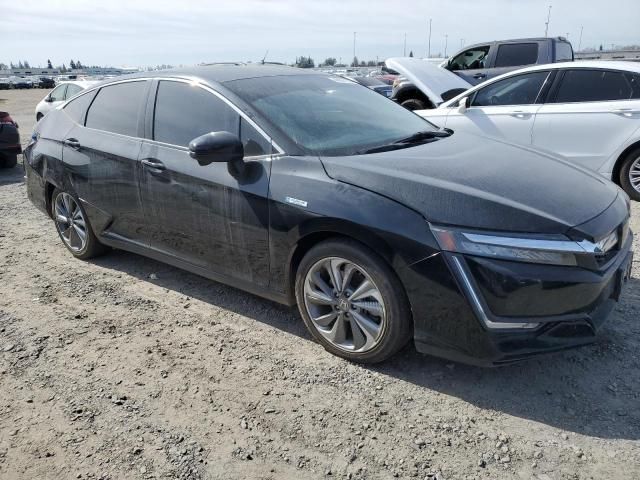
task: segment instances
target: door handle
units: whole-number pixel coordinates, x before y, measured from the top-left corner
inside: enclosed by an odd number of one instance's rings
[[[77,139],[73,138],[69,138],[64,140],[63,144],[75,150],[79,150],[81,146],[80,142]]]
[[[513,111],[509,113],[511,114],[510,115],[517,118],[525,118],[530,115],[532,115],[528,112],[522,111]]]
[[[615,109],[611,111],[612,113],[626,117],[631,117],[635,114],[639,114],[640,112],[640,111],[631,109],[632,108],[623,108],[619,109]]]
[[[481,79],[486,77],[487,75],[482,73],[478,73],[474,75],[473,74],[473,78],[477,79]]]
[[[163,171],[167,168],[166,167],[162,162],[156,159],[150,158],[149,159],[145,159],[141,160],[141,163],[146,167],[152,170],[159,171]]]

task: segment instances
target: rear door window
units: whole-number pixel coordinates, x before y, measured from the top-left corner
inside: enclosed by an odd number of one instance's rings
[[[86,123],[87,127],[114,133],[135,137],[139,136],[138,131],[139,122],[144,102],[146,85],[147,81],[135,81],[106,86],[100,89],[87,114]]]
[[[225,102],[212,93],[200,87],[188,83],[171,81],[160,81],[156,96],[153,127],[153,139],[164,143],[186,147],[193,139],[210,132],[226,131],[238,135],[239,123],[239,114]]]
[[[602,101],[623,100],[632,98],[633,91],[629,82],[623,72],[599,70],[576,69],[574,70],[567,70],[564,75],[555,98],[555,103],[592,102]]]
[[[495,67],[507,67],[529,65],[537,63],[538,55],[538,43],[515,43],[513,44],[505,44],[499,45],[497,52],[495,63]]]

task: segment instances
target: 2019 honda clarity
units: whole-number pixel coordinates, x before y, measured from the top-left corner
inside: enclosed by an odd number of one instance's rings
[[[87,259],[112,247],[138,253],[288,305],[296,305],[311,334],[330,352],[356,362],[379,362],[389,357],[413,339],[419,351],[474,364],[496,365],[591,342],[618,299],[632,262],[628,196],[611,182],[550,155],[479,136],[436,129],[431,123],[371,90],[343,78],[279,66],[221,65],[182,70],[143,73],[94,86],[52,111],[38,123],[24,155],[30,201],[51,217],[64,244],[75,258]]]

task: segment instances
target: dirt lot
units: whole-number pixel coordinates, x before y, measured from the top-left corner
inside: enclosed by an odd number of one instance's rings
[[[418,354],[411,347],[386,364],[368,369],[332,357],[311,340],[295,312],[251,295],[135,255],[117,251],[91,262],[75,261],[59,241],[53,223],[28,203],[20,167],[0,174],[0,479],[58,479],[81,478],[122,479],[359,478],[476,479],[640,479],[640,243],[636,240],[637,260],[623,299],[596,345],[510,367],[487,370],[449,363]],[[46,93],[39,91],[0,91],[0,109],[9,111],[20,124],[25,143],[31,132],[34,106]],[[633,230],[640,232],[640,205],[634,205]]]

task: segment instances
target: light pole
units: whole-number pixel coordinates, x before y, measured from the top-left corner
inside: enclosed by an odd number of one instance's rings
[[[552,7],[550,4],[548,10],[548,15],[547,20],[545,24],[545,37],[548,37],[548,30],[550,22],[551,11]]]
[[[431,56],[431,44],[432,24],[432,18],[430,18],[429,21],[429,30],[428,43],[428,47],[427,58],[430,58]]]
[[[357,32],[354,31],[353,34],[353,60],[355,60],[356,56],[356,38]]]
[[[581,26],[579,41],[578,48],[578,53],[581,49],[581,45],[583,32],[583,26]]]
[[[406,57],[406,45],[407,35],[405,32],[404,37],[404,43],[403,52],[403,56]]]
[[[447,54],[448,38],[448,34],[445,34],[445,42],[444,53],[444,57],[447,58]]]

